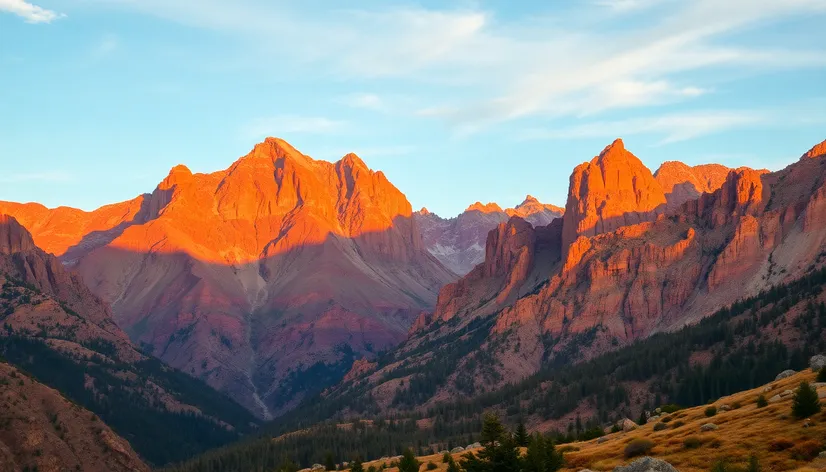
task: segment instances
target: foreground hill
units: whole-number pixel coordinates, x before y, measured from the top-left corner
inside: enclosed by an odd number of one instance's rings
[[[522,203],[513,208],[503,209],[494,203],[484,205],[478,202],[470,206],[463,212],[454,218],[446,219],[428,211],[424,208],[414,214],[422,233],[424,243],[428,250],[448,268],[460,275],[465,275],[485,259],[485,242],[489,231],[516,215],[535,226],[545,226],[554,219],[562,216],[564,209],[553,205],[541,203],[529,194]]]
[[[152,464],[162,464],[187,457],[238,438],[240,433],[249,431],[253,417],[243,408],[199,381],[166,366],[136,349],[125,334],[113,321],[107,305],[91,293],[77,276],[66,271],[57,259],[36,247],[30,234],[12,217],[0,214],[0,355],[11,364],[26,371],[39,382],[57,390],[68,399],[97,414],[105,423],[130,442],[137,452]]]
[[[54,472],[69,470],[96,472],[148,472],[149,468],[142,462],[128,442],[116,434],[93,413],[65,399],[59,392],[36,381],[4,362],[0,362],[0,470],[7,472],[21,472],[25,471]]]
[[[629,460],[625,458],[625,450],[629,443],[639,439],[651,441],[652,448],[645,454],[665,460],[682,472],[698,472],[711,470],[714,464],[724,460],[732,467],[746,467],[751,455],[755,455],[765,470],[802,470],[806,467],[816,470],[826,470],[826,442],[826,410],[808,419],[796,419],[792,414],[793,392],[804,380],[814,384],[817,374],[807,370],[757,388],[722,397],[706,405],[661,415],[656,419],[630,431],[610,434],[599,440],[572,443],[567,449],[565,470],[576,471],[586,467],[596,471],[611,470]],[[816,383],[819,396],[826,399],[826,383]],[[770,400],[767,406],[761,407],[757,403],[760,396]],[[717,412],[710,417],[707,410],[713,406]]]
[[[34,241],[80,274],[94,293],[112,305],[117,323],[149,353],[227,393],[262,418],[289,409],[310,393],[339,380],[355,359],[391,347],[403,340],[411,323],[422,310],[432,309],[439,287],[456,278],[425,249],[408,200],[379,172],[372,171],[353,153],[335,163],[313,160],[279,139],[269,138],[227,169],[209,174],[192,174],[185,166],[176,166],[151,194],[89,212],[64,208],[50,210],[35,204],[0,203],[0,210],[13,215],[33,231]]]

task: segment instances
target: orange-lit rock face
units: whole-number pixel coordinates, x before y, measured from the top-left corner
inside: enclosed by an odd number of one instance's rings
[[[544,359],[575,349],[575,356],[585,357],[660,331],[669,330],[697,321],[724,306],[778,283],[789,281],[826,264],[826,151],[826,145],[817,145],[799,161],[776,173],[743,168],[729,170],[724,179],[674,163],[662,167],[658,179],[673,182],[705,182],[716,189],[660,213],[665,198],[661,186],[631,154],[615,143],[591,163],[578,167],[571,178],[570,196],[559,237],[532,238],[517,225],[491,230],[485,262],[455,283],[447,285],[441,290],[434,319],[461,318],[452,328],[439,327],[438,333],[463,329],[473,318],[494,316],[491,344],[502,382],[514,381],[539,369]],[[533,269],[520,285],[523,262],[533,259]],[[568,253],[562,259],[551,257],[553,246]],[[502,351],[492,346],[519,346],[518,352]],[[673,169],[692,170],[674,177]],[[606,224],[608,215],[624,215]],[[541,230],[553,236],[553,224]],[[628,181],[621,170],[637,177]],[[593,341],[582,345],[582,336]],[[408,344],[416,346],[416,334]]]
[[[580,236],[592,236],[612,231],[622,226],[653,220],[657,215],[665,210],[666,200],[664,192],[649,170],[645,167],[639,159],[625,149],[622,141],[618,139],[603,150],[601,154],[588,163],[577,166],[571,176],[567,203],[564,216],[563,235],[563,253]]]
[[[151,194],[91,212],[63,209],[50,210],[37,206],[0,203],[0,208],[29,222],[36,243],[57,254],[81,276],[96,294],[112,304],[117,320],[136,342],[141,342],[167,362],[226,391],[258,414],[291,406],[302,397],[303,391],[292,391],[285,379],[291,372],[326,363],[332,381],[345,373],[352,359],[400,342],[418,312],[432,307],[439,287],[455,277],[425,250],[408,201],[380,172],[373,172],[353,153],[334,163],[312,160],[281,140],[269,138],[225,170],[209,174],[192,174],[185,166],[176,166]]]
[[[669,161],[663,163],[653,175],[663,190],[665,194],[669,208],[676,208],[686,202],[697,198],[704,193],[711,193],[720,188],[725,181],[731,169],[718,164],[707,164],[690,167],[680,161]]]

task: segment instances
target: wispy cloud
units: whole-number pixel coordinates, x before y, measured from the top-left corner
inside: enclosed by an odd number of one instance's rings
[[[106,34],[100,39],[94,48],[93,55],[98,58],[102,58],[110,55],[116,51],[120,46],[120,42],[118,37],[114,35],[110,34]]]
[[[0,10],[14,14],[24,18],[27,23],[49,23],[57,19],[66,16],[64,15],[27,2],[23,0],[0,0]]]
[[[494,124],[522,118],[594,115],[612,110],[641,108],[690,101],[708,93],[721,80],[792,68],[826,68],[826,51],[819,47],[784,47],[731,39],[742,32],[793,18],[826,13],[826,0],[696,0],[688,2],[660,0],[594,0],[588,3],[616,12],[635,11],[647,16],[643,23],[617,24],[611,14],[604,25],[578,11],[571,15],[568,10],[530,20],[499,18],[491,11],[471,7],[436,10],[423,7],[383,7],[377,10],[343,9],[323,12],[302,10],[296,3],[284,2],[197,0],[93,0],[146,13],[193,26],[227,32],[249,42],[250,63],[257,65],[291,60],[292,70],[309,71],[338,77],[436,84],[445,95],[420,102],[418,115],[444,120],[460,133],[472,133]],[[373,110],[385,105],[379,97],[368,94],[349,96],[349,105]],[[656,7],[656,16],[646,10]],[[445,103],[443,96],[456,97]]]
[[[338,102],[350,107],[378,111],[383,111],[386,109],[386,105],[382,98],[375,94],[369,93],[354,93],[340,97]]]
[[[43,172],[7,174],[0,175],[0,182],[7,183],[43,182],[67,182],[73,180],[73,176],[65,172],[57,171],[55,172]]]
[[[242,133],[245,138],[261,139],[270,136],[280,137],[290,134],[308,134],[321,135],[338,134],[346,131],[349,127],[348,123],[344,121],[314,116],[282,115],[261,118],[250,123],[243,128]]]
[[[611,121],[596,121],[578,125],[547,129],[528,129],[519,136],[520,140],[557,139],[610,138],[620,136],[643,135],[641,134],[660,136],[660,144],[668,144],[748,126],[763,125],[771,122],[767,113],[752,111],[737,111],[712,110],[686,113],[679,113]]]

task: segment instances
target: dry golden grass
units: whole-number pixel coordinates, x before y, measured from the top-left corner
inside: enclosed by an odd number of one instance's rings
[[[819,445],[821,451],[826,444],[826,410],[810,418],[813,427],[803,428],[804,420],[797,420],[791,414],[792,394],[761,409],[756,406],[758,395],[764,394],[767,399],[786,390],[794,390],[803,379],[814,382],[815,374],[807,370],[786,379],[770,383],[772,390],[764,393],[762,387],[722,398],[713,403],[719,412],[711,418],[705,416],[706,405],[679,411],[671,415],[667,429],[654,432],[654,422],[627,433],[616,433],[606,436],[607,440],[600,444],[595,440],[573,444],[580,450],[566,454],[566,471],[576,471],[587,468],[597,471],[608,471],[633,460],[624,458],[623,452],[626,445],[635,438],[646,438],[654,442],[654,447],[648,455],[668,461],[682,472],[709,471],[717,460],[725,458],[734,466],[746,466],[750,454],[756,454],[764,471],[815,470],[826,471],[826,459],[807,460],[801,456],[810,454],[810,449]],[[688,449],[683,445],[690,436],[699,440],[700,446]],[[712,422],[718,426],[716,431],[702,432],[701,425]],[[720,405],[733,405],[738,402],[742,406],[738,409],[720,412]],[[676,428],[671,428],[678,419],[685,424]]]

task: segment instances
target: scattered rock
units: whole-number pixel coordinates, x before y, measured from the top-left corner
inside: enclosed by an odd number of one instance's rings
[[[701,426],[701,431],[705,432],[717,430],[718,428],[719,427],[715,424],[711,423],[707,423]]]
[[[635,422],[627,418],[625,418],[621,420],[616,424],[620,427],[619,428],[624,432],[628,432],[633,430],[637,428],[638,426]]]
[[[350,464],[348,464],[350,463],[346,461],[341,463],[343,469],[344,468],[348,468]]]
[[[658,421],[660,418],[660,416],[658,415],[654,416],[652,416],[648,418],[647,423],[650,423]]]
[[[327,468],[323,465],[319,464],[313,464],[311,468],[312,471],[324,470]]]
[[[451,454],[455,454],[460,453],[465,451],[465,448],[461,447],[456,447],[451,450]]]
[[[787,378],[792,376],[796,374],[797,372],[793,370],[789,369],[782,372],[776,376],[775,381]]]
[[[826,386],[826,382],[816,382],[811,385],[815,388],[820,388]]]
[[[783,397],[789,396],[794,394],[794,391],[792,390],[785,390],[780,394],[782,398]]]
[[[662,460],[646,456],[635,461],[625,466],[621,466],[614,468],[613,472],[679,472],[670,464]]]
[[[609,438],[605,436],[602,436],[597,439],[597,444],[601,444],[606,442],[610,439]]]
[[[721,411],[728,411],[732,410],[732,408],[731,406],[727,404],[724,404],[719,407],[720,412]]]
[[[775,395],[768,400],[770,404],[771,403],[776,403],[781,401],[782,399],[783,398],[779,395]]]
[[[810,420],[806,420],[803,424],[803,428],[809,428],[814,426],[814,423]]]
[[[816,355],[810,358],[809,365],[813,372],[819,372],[822,368],[826,366],[826,355]]]
[[[826,451],[821,451],[817,457],[821,459],[826,459]]]
[[[658,408],[655,409],[655,413],[658,414],[658,415],[662,413],[662,409],[658,407]]]
[[[772,385],[768,385],[764,387],[762,391],[764,393],[766,393],[770,391],[774,388]]]
[[[482,446],[480,442],[474,442],[466,447],[466,449],[474,449],[481,448]]]

